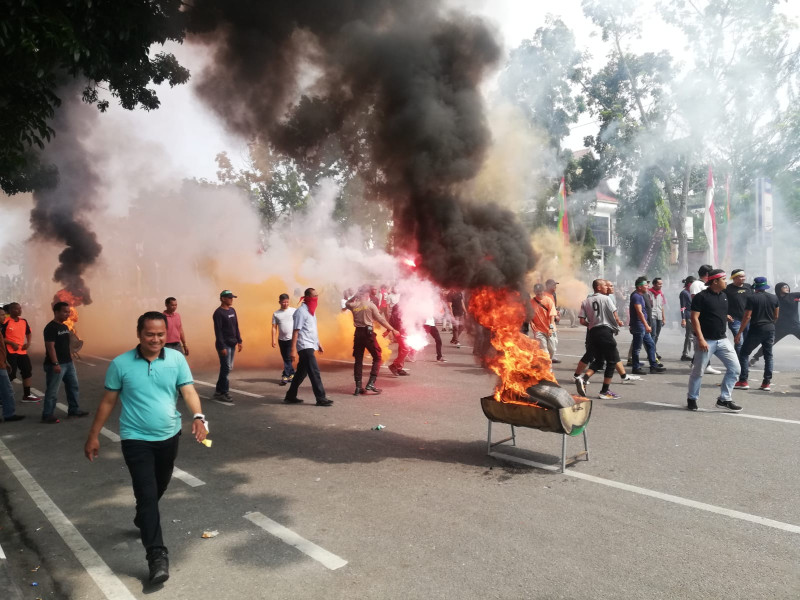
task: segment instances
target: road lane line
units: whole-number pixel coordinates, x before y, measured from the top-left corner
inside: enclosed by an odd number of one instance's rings
[[[685,498],[648,489],[571,470],[567,470],[562,474],[564,475],[629,492],[704,511],[772,528],[791,533],[800,534],[800,526],[782,522],[751,514]],[[560,466],[544,464],[493,451],[489,455],[498,458],[505,459],[537,468],[560,473]]]
[[[0,440],[0,457],[48,520],[53,526],[56,531],[100,589],[107,600],[134,600],[134,596],[130,592],[58,507],[24,467],[10,451],[4,443]]]
[[[93,363],[90,363],[86,361],[82,360],[78,360],[74,361],[76,362],[87,365],[87,366],[96,367],[97,365]]]
[[[317,561],[330,570],[336,570],[346,565],[347,561],[311,542],[302,537],[280,524],[270,519],[259,512],[250,512],[244,515],[244,518],[259,526],[269,533],[290,545],[295,547],[303,553]]]
[[[4,559],[3,560],[7,558],[3,550],[1,544],[0,547],[0,559]]]
[[[95,355],[87,354],[85,354],[85,356],[106,362],[112,362],[112,359],[110,359],[103,357]]]
[[[256,398],[264,398],[265,396],[241,390],[230,388],[229,392],[234,392],[243,395]],[[208,387],[212,387],[216,388],[216,385],[211,383],[206,382],[195,379],[194,383],[200,384]]]
[[[771,417],[747,414],[740,412],[729,412],[721,410],[698,408],[698,412],[706,412],[729,416],[754,419],[759,420],[763,420],[781,423],[794,424],[800,425],[800,420],[794,420]],[[686,410],[686,406],[678,404],[646,401],[645,404]]]
[[[178,479],[182,481],[191,487],[197,487],[205,485],[205,482],[186,472],[176,467],[173,467],[173,476]]]

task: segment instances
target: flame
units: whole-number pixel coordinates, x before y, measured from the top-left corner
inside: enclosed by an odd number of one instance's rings
[[[57,302],[67,302],[70,307],[70,314],[68,318],[64,323],[74,334],[75,332],[75,323],[79,320],[77,311],[75,307],[83,304],[83,297],[74,294],[65,289],[61,289],[54,296],[53,305]]]
[[[414,260],[409,258],[407,258],[402,261],[404,264],[413,268],[416,268],[416,264]]]
[[[525,318],[525,312],[519,293],[503,289],[479,288],[472,293],[469,304],[469,309],[479,323],[492,332],[491,344],[497,352],[496,356],[487,358],[487,364],[500,378],[493,395],[497,401],[510,402],[524,402],[529,397],[526,392],[527,388],[543,380],[557,382],[551,370],[551,361],[548,353],[539,343],[519,331]]]

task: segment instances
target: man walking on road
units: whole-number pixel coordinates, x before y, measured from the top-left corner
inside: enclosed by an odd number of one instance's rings
[[[6,349],[5,340],[0,332],[0,404],[2,408],[2,418],[0,418],[0,422],[12,422],[24,419],[24,415],[15,415],[15,408],[14,395],[7,369],[6,356],[5,347]]]
[[[122,454],[130,473],[136,504],[135,526],[139,529],[149,568],[149,580],[151,584],[161,584],[169,578],[168,551],[163,541],[158,504],[171,479],[181,433],[181,416],[176,407],[179,393],[193,415],[192,434],[199,443],[206,438],[207,429],[199,397],[193,385],[192,375],[185,358],[180,352],[164,348],[167,332],[167,317],[161,312],[148,312],[139,317],[137,324],[139,343],[136,348],[116,357],[110,364],[105,377],[105,391],[84,447],[85,456],[92,462],[99,454],[99,434],[118,401],[121,405],[119,424]]]
[[[553,299],[553,304],[556,308],[557,313],[554,322],[554,328],[550,336],[550,343],[553,347],[553,351],[551,355],[551,362],[556,365],[562,361],[555,356],[558,344],[557,330],[557,326],[560,321],[560,316],[558,312],[557,293],[556,289],[559,282],[549,278],[545,283],[545,293]]]
[[[32,366],[28,351],[31,344],[31,331],[28,321],[21,317],[22,311],[21,305],[15,301],[5,306],[8,316],[0,327],[2,334],[6,341],[5,346],[10,380],[14,381],[18,370],[22,379],[23,389],[22,402],[35,403],[41,399],[31,393],[32,375]]]
[[[724,291],[726,286],[725,273],[722,269],[712,269],[708,274],[707,288],[694,296],[692,300],[691,313],[692,323],[697,340],[697,346],[690,376],[687,400],[687,409],[694,411],[698,409],[697,405],[703,374],[712,355],[716,355],[727,369],[721,384],[720,395],[716,403],[717,407],[737,412],[743,409],[732,401],[731,392],[740,372],[739,362],[733,346],[727,337],[728,298]]]
[[[315,313],[317,308],[318,300],[318,294],[314,288],[309,288],[305,290],[302,303],[293,316],[293,332],[291,342],[291,354],[292,360],[297,359],[298,365],[293,379],[284,399],[284,403],[293,404],[304,402],[297,397],[298,388],[308,375],[316,401],[317,406],[331,406],[334,401],[327,399],[315,355],[315,351],[323,352],[323,348],[319,340]]]
[[[692,275],[683,280],[684,287],[679,295],[679,299],[681,315],[681,327],[685,329],[684,343],[680,361],[691,361],[694,353],[694,335],[692,330],[691,317],[691,305],[692,297],[689,290],[695,279]]]
[[[764,373],[760,391],[770,391],[771,382],[773,371],[773,347],[775,339],[775,323],[779,316],[779,302],[776,296],[765,293],[769,286],[765,277],[756,277],[753,286],[754,293],[747,298],[740,330],[736,334],[734,342],[742,349],[738,354],[741,372],[734,389],[749,389],[748,381],[749,371],[749,355],[757,346],[761,345],[765,363]]]
[[[745,338],[747,333],[746,328],[742,328],[742,323],[744,315],[746,302],[753,292],[751,286],[745,283],[745,272],[741,269],[734,269],[731,274],[732,282],[726,287],[725,292],[728,297],[729,312],[728,317],[728,327],[735,338],[742,331],[743,335],[739,339],[741,340]],[[736,356],[740,356],[742,345],[741,341],[735,343]]]
[[[556,345],[551,339],[555,334],[555,320],[558,315],[556,308],[551,296],[544,293],[544,285],[538,283],[534,285],[534,296],[531,302],[533,313],[533,317],[530,322],[531,328],[530,336],[538,341],[542,349],[546,350],[550,356],[551,362],[555,353]]]
[[[369,288],[363,287],[346,302],[346,308],[352,312],[355,330],[353,343],[355,395],[363,395],[367,391],[379,394],[383,391],[376,387],[376,381],[381,364],[381,350],[373,327],[375,320],[396,336],[400,333],[390,325],[370,299]],[[365,350],[369,352],[372,358],[372,364],[369,379],[366,388],[362,387],[363,361]]]
[[[639,351],[644,343],[650,367],[650,373],[662,373],[667,369],[658,363],[655,351],[655,345],[651,336],[650,316],[645,298],[649,283],[645,276],[640,276],[635,283],[636,288],[630,298],[630,331],[633,336],[631,351],[632,359],[633,373],[637,375],[645,374],[639,359]]]
[[[775,324],[775,337],[774,344],[777,344],[780,340],[789,335],[793,335],[800,340],[800,319],[798,319],[798,306],[800,306],[800,293],[796,292],[791,292],[788,284],[784,282],[778,282],[775,288],[776,293],[779,303],[780,312]],[[762,355],[762,351],[760,348],[749,362],[749,366],[754,366],[758,360]]]
[[[295,372],[291,357],[291,343],[293,328],[293,316],[296,310],[295,308],[289,306],[290,302],[290,297],[286,292],[279,295],[279,301],[280,309],[273,313],[271,332],[272,347],[276,348],[276,332],[278,336],[277,343],[279,347],[284,366],[281,377],[280,385],[285,385],[291,381]]]
[[[232,400],[229,391],[229,373],[233,370],[235,352],[242,352],[242,340],[239,329],[236,311],[232,307],[233,299],[238,297],[229,290],[223,290],[220,294],[220,305],[213,314],[213,318],[215,337],[215,346],[220,360],[220,369],[213,399],[217,401],[230,404]]]
[[[713,268],[711,265],[705,264],[698,267],[698,279],[694,280],[689,289],[690,295],[692,299],[698,294],[705,289],[709,278],[709,274]],[[705,373],[718,375],[723,373],[709,364],[708,362]],[[693,327],[691,331],[695,331]],[[695,340],[695,346],[696,344],[696,338]]]
[[[72,359],[72,355],[70,347],[70,331],[65,322],[70,317],[70,306],[65,302],[58,302],[53,305],[54,318],[43,330],[45,347],[44,369],[46,378],[46,388],[41,422],[47,424],[56,424],[60,421],[54,414],[59,386],[63,380],[68,403],[68,417],[83,417],[90,413],[79,408],[79,387],[76,369]]]
[[[165,307],[164,314],[167,319],[167,335],[165,347],[181,352],[188,357],[189,353],[183,329],[180,315],[177,311],[178,304],[176,298],[172,297],[168,297],[165,301]]]

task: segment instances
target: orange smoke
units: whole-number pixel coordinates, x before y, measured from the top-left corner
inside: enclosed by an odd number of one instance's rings
[[[54,296],[53,304],[60,302],[65,302],[69,304],[70,312],[68,319],[63,323],[75,334],[75,325],[78,320],[78,314],[75,307],[83,304],[83,298],[70,292],[65,289],[60,289]]]
[[[480,288],[472,293],[469,304],[469,309],[480,325],[492,331],[491,344],[497,352],[496,356],[487,358],[487,364],[500,378],[494,393],[494,398],[505,403],[529,399],[526,389],[543,380],[557,382],[551,370],[551,360],[546,350],[540,347],[539,343],[519,331],[525,318],[525,312],[519,292],[489,288]]]

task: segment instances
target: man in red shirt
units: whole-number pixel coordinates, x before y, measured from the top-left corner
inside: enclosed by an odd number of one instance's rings
[[[547,350],[552,360],[556,347],[552,339],[555,335],[555,320],[557,316],[557,312],[554,301],[550,295],[545,293],[545,289],[542,284],[538,283],[534,285],[534,296],[531,301],[533,310],[533,317],[531,321],[531,336],[539,342],[542,348]]]
[[[165,307],[164,314],[167,318],[167,331],[165,347],[167,347],[182,352],[185,356],[189,355],[188,347],[185,338],[180,315],[177,311],[178,304],[176,298],[172,297],[168,297],[165,301]]]
[[[13,381],[16,377],[18,369],[22,379],[23,387],[23,395],[22,402],[34,403],[39,402],[39,398],[31,393],[32,373],[32,366],[27,351],[31,342],[31,329],[26,319],[21,318],[22,311],[20,303],[14,302],[4,306],[6,312],[9,316],[2,322],[2,334],[5,339],[5,347],[7,354],[7,361],[9,369],[9,378]]]

